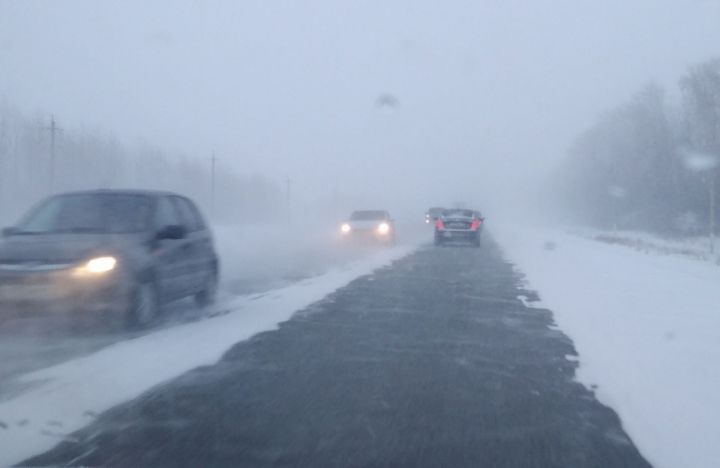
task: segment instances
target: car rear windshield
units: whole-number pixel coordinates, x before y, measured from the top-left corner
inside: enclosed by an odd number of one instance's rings
[[[357,211],[352,213],[351,220],[356,221],[382,220],[386,219],[386,213],[383,211]]]
[[[471,210],[456,209],[454,210],[446,210],[443,212],[443,216],[448,217],[465,217],[470,218],[474,217],[475,213],[475,212]]]
[[[48,199],[32,211],[17,227],[18,233],[23,234],[66,233],[128,233],[144,231],[148,229],[151,207],[151,200],[148,196],[127,194],[75,194],[58,196]]]

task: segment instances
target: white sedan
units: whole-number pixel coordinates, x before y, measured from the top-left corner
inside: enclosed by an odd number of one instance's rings
[[[387,210],[359,210],[352,213],[348,221],[341,225],[341,231],[343,238],[357,240],[363,239],[368,240],[394,243],[396,234],[395,229],[395,223]]]

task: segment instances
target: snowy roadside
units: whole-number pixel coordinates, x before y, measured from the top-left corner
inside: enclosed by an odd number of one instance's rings
[[[120,403],[136,397],[146,390],[196,367],[214,363],[234,344],[260,332],[273,329],[277,324],[290,318],[294,312],[307,306],[362,275],[368,274],[410,253],[416,246],[408,245],[382,250],[316,277],[303,280],[284,288],[229,300],[218,306],[219,317],[175,326],[132,339],[116,343],[90,355],[22,376],[20,380],[30,386],[29,390],[14,398],[0,403],[0,466],[7,466],[52,447],[73,432],[88,424],[94,416]]]
[[[668,255],[678,255],[700,260],[708,261],[720,265],[720,254],[716,251],[720,246],[716,246],[715,253],[711,252],[711,242],[709,237],[703,236],[680,238],[665,238],[649,233],[637,231],[620,231],[616,232],[582,228],[573,228],[568,230],[569,233],[597,241],[628,247],[640,252],[649,253],[656,253]]]
[[[720,447],[717,442],[720,429],[720,369],[717,364],[720,359],[720,287],[720,270],[713,264],[679,256],[652,255],[558,231],[511,226],[495,226],[493,233],[508,258],[526,275],[530,287],[538,291],[543,306],[553,310],[558,326],[572,338],[579,353],[580,364],[577,379],[595,391],[600,400],[617,411],[626,430],[649,461],[659,467],[709,468],[718,466]]]

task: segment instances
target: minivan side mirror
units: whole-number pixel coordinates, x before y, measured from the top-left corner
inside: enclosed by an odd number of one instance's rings
[[[7,227],[3,229],[2,228],[1,234],[2,232],[2,237],[8,237],[18,232],[18,229],[15,227]]]
[[[185,238],[187,234],[187,231],[184,226],[180,225],[168,225],[160,230],[155,237],[159,240],[166,240],[164,239],[176,240]]]

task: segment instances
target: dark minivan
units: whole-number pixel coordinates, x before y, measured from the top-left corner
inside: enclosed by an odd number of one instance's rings
[[[0,319],[40,314],[59,314],[76,319],[121,324],[130,328],[143,328],[154,322],[165,303],[192,296],[200,306],[210,304],[215,298],[219,275],[219,265],[211,233],[195,204],[187,198],[173,193],[130,190],[98,190],[63,194],[50,197],[31,210],[16,226],[4,229],[0,247]]]

